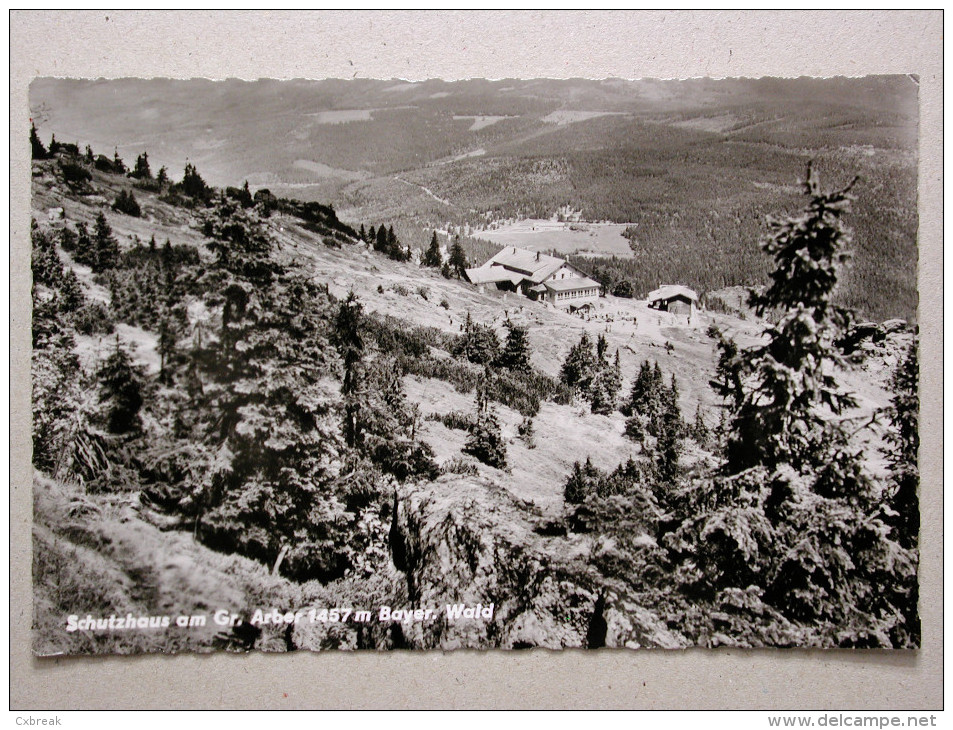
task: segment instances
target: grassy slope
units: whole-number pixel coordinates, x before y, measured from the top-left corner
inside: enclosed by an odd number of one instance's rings
[[[214,638],[220,629],[209,619],[206,628],[117,631],[65,631],[67,615],[108,617],[112,614],[141,616],[209,614],[220,608],[249,615],[252,608],[274,606],[284,610],[310,602],[320,602],[327,594],[316,584],[297,585],[269,574],[266,567],[245,558],[213,552],[193,540],[189,532],[163,531],[140,517],[136,494],[87,495],[77,488],[37,476],[34,482],[34,653],[39,654],[170,652],[203,650],[229,645]],[[266,631],[260,648],[282,650],[285,642],[277,630]]]
[[[144,518],[133,494],[91,495],[40,477],[35,481],[34,554],[36,653],[63,653],[204,650],[216,645],[214,630],[171,630],[158,636],[142,632],[126,635],[62,631],[66,614],[190,614],[224,608],[235,611],[274,606],[284,609],[308,605],[329,605],[343,597],[354,599],[354,585],[322,587],[316,584],[296,585],[270,575],[265,567],[246,559],[218,554],[196,543],[188,531],[163,531]],[[529,326],[534,366],[555,375],[568,349],[585,330],[608,337],[611,352],[620,351],[626,390],[642,359],[657,360],[664,371],[678,376],[683,414],[690,417],[698,400],[711,405],[713,397],[707,385],[714,363],[713,343],[705,334],[707,318],[694,327],[675,326],[672,316],[648,310],[641,301],[602,299],[595,319],[587,321],[510,296],[479,292],[467,284],[357,248],[329,249],[288,217],[276,216],[268,224],[288,261],[295,261],[338,296],[356,290],[367,309],[455,333],[467,315],[501,329],[506,316]],[[580,407],[545,403],[535,421],[535,450],[515,436],[520,415],[502,406],[498,410],[508,444],[509,473],[479,466],[482,475],[550,515],[561,506],[563,481],[573,462],[591,456],[597,465],[610,469],[638,450],[622,436],[622,416],[593,416]],[[130,245],[133,235],[146,241],[154,230],[158,240],[198,245],[202,239],[192,228],[191,214],[136,191],[146,215],[140,220],[105,210],[120,245]],[[96,175],[97,195],[80,199],[61,193],[43,175],[34,178],[34,216],[48,222],[50,212],[62,207],[68,220],[90,221],[129,181]],[[405,378],[408,396],[425,414],[472,410],[472,394],[458,393],[446,382]],[[883,384],[889,371],[886,361],[852,377],[848,381],[863,394],[865,410],[888,403]],[[426,420],[422,429],[442,462],[458,456],[466,434]],[[119,339],[138,346],[136,358],[147,365],[155,360],[155,340],[137,328],[119,327]],[[356,638],[320,632],[295,637],[301,647],[354,646]],[[757,333],[755,323],[721,315],[711,315],[711,320],[749,344]],[[382,575],[362,604],[373,605],[394,586],[395,576]],[[288,645],[278,629],[265,632],[260,648],[283,650]],[[98,350],[81,341],[89,367]],[[90,295],[104,300],[109,293],[91,287]],[[90,272],[77,269],[85,284],[92,285]],[[442,477],[443,485],[466,477]]]
[[[556,377],[569,349],[586,330],[594,340],[601,333],[608,339],[610,355],[619,350],[624,380],[622,395],[627,393],[643,359],[658,362],[664,373],[677,379],[683,416],[691,420],[698,402],[708,411],[709,427],[717,420],[717,400],[708,384],[717,361],[713,340],[705,333],[711,322],[746,346],[757,342],[759,323],[717,313],[703,314],[689,327],[673,315],[649,309],[643,301],[607,297],[599,300],[596,315],[588,320],[498,292],[479,293],[474,287],[408,263],[398,263],[362,249],[329,249],[300,235],[293,225],[284,225],[278,235],[295,259],[315,273],[316,280],[328,282],[331,292],[339,297],[354,289],[368,311],[402,318],[416,324],[458,334],[468,312],[474,321],[493,325],[502,338],[505,318],[528,326],[534,367]],[[562,406],[545,402],[534,421],[536,449],[528,449],[516,432],[522,416],[507,407],[496,408],[508,445],[509,473],[504,473],[479,464],[478,468],[496,479],[518,498],[528,500],[549,511],[562,505],[562,486],[573,462],[591,456],[594,463],[610,469],[639,451],[637,446],[623,436],[624,419],[618,412],[610,416],[592,415],[585,406]],[[423,415],[473,411],[473,393],[459,393],[449,383],[410,376],[404,379],[409,399],[419,404]],[[885,383],[897,355],[892,349],[883,360],[845,378],[849,386],[861,395],[860,413],[867,414],[890,403]],[[435,450],[439,463],[459,456],[467,434],[427,420],[423,432]]]

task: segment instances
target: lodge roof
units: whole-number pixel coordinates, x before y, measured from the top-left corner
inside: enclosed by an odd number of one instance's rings
[[[582,289],[601,288],[599,283],[587,277],[572,277],[570,278],[544,281],[541,286],[553,292],[561,292],[578,290]]]
[[[507,247],[498,252],[479,268],[481,269],[501,267],[520,273],[522,277],[538,284],[554,273],[567,262],[562,259],[539,252],[535,252],[515,247]]]
[[[698,295],[694,291],[687,287],[680,285],[665,285],[649,293],[647,298],[649,302],[653,302],[665,300],[670,300],[679,297],[683,297],[696,302],[698,301]]]

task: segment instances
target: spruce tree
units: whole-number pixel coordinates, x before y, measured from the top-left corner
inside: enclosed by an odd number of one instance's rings
[[[710,431],[706,423],[703,415],[701,403],[698,403],[693,423],[691,429],[691,437],[698,444],[703,447],[707,447],[710,437]]]
[[[32,154],[32,159],[38,160],[41,159],[46,159],[49,155],[46,149],[40,140],[38,136],[35,124],[31,122],[30,139]]]
[[[31,266],[34,285],[41,284],[54,289],[59,287],[63,274],[63,267],[56,250],[54,242],[50,235],[39,228],[34,218],[31,222],[31,239],[32,245]]]
[[[458,279],[462,277],[468,265],[467,259],[461,243],[460,242],[459,236],[455,236],[454,242],[450,251],[448,263],[451,270]]]
[[[148,160],[148,154],[144,152],[137,157],[133,171],[130,173],[132,177],[142,180],[152,180],[152,175]]]
[[[134,196],[131,192],[125,190],[121,190],[112,206],[113,210],[135,217],[139,217],[142,213],[140,207]]]
[[[657,439],[655,455],[655,465],[657,477],[657,484],[663,486],[663,492],[667,491],[664,487],[673,485],[676,481],[680,474],[679,459],[682,449],[681,439],[684,431],[684,426],[678,406],[678,391],[675,378],[673,374],[671,388],[664,391],[664,400],[663,409],[656,427]]]
[[[387,235],[386,252],[390,258],[397,260],[403,260],[403,253],[398,239],[394,231],[393,224],[388,228]]]
[[[422,265],[434,268],[440,268],[443,262],[436,231],[434,231],[431,240],[430,244],[421,261]]]
[[[600,333],[597,338],[596,345],[596,355],[600,368],[607,363],[605,359],[608,348],[608,342],[604,334]]]
[[[561,368],[560,375],[561,381],[568,387],[575,390],[588,397],[589,392],[593,379],[596,375],[598,362],[593,351],[593,344],[588,334],[584,331],[579,342],[571,348]]]
[[[500,355],[500,346],[498,338],[491,327],[473,322],[469,311],[464,326],[464,331],[455,348],[455,354],[462,356],[471,362],[482,365],[488,366],[497,361]]]
[[[490,374],[487,370],[477,388],[475,403],[475,417],[469,429],[469,434],[462,452],[471,455],[487,465],[501,469],[506,467],[506,446],[502,436],[499,423],[495,413],[490,403],[488,392]]]
[[[96,260],[96,250],[92,239],[89,234],[87,226],[84,222],[77,222],[76,226],[77,230],[77,234],[73,254],[75,261],[86,266],[94,267]]]
[[[604,474],[592,464],[591,457],[587,457],[584,465],[577,461],[574,462],[572,471],[564,486],[564,499],[566,503],[576,505],[585,503],[591,496],[599,491],[605,478]]]
[[[508,319],[505,324],[508,330],[505,344],[497,360],[497,366],[514,371],[525,372],[531,371],[528,335],[527,328],[515,324]]]
[[[738,606],[742,633],[733,639],[744,645],[763,643],[855,647],[915,646],[919,639],[916,615],[916,553],[893,540],[884,507],[885,487],[868,471],[861,447],[852,445],[846,424],[837,417],[855,402],[837,383],[838,368],[846,366],[835,347],[849,316],[832,302],[838,276],[847,255],[842,216],[848,209],[850,187],[831,193],[821,192],[810,165],[804,187],[810,201],[800,214],[770,224],[774,235],[762,247],[776,259],[770,287],[750,299],[761,316],[771,311],[777,323],[766,327],[764,344],[738,350],[729,370],[740,384],[740,397],[729,399],[731,412],[725,467],[710,482],[696,483],[681,525],[668,540],[674,554],[686,560],[685,591],[712,597],[713,606]],[[744,595],[744,603],[731,602]]]
[[[120,174],[126,173],[127,169],[123,161],[118,154],[118,148],[114,148],[114,157],[112,163],[112,168],[113,172]]]
[[[141,426],[139,412],[143,404],[142,383],[142,373],[133,363],[129,354],[121,345],[117,335],[115,350],[103,363],[96,374],[100,384],[100,397],[105,409],[106,428],[111,434],[126,434],[138,431]]]
[[[104,214],[100,212],[97,216],[95,226],[95,234],[93,244],[94,260],[91,265],[94,272],[102,272],[114,268],[118,264],[120,252],[118,243],[113,236],[112,231]]]
[[[193,164],[187,163],[184,170],[183,179],[181,184],[183,193],[188,196],[197,200],[206,201],[212,192]]]
[[[614,363],[610,364],[604,360],[605,349],[603,349],[603,358],[598,361],[598,370],[593,380],[590,392],[591,409],[593,413],[607,415],[613,412],[616,408],[617,397],[622,384],[621,369],[617,350]]]
[[[919,448],[919,404],[918,385],[919,375],[917,343],[914,339],[903,359],[898,364],[891,379],[893,393],[890,413],[891,427],[886,437],[892,448],[886,455],[894,487],[890,500],[890,505],[894,513],[891,520],[899,543],[908,548],[917,548],[920,524],[920,515],[918,494],[919,480],[918,456]]]
[[[887,520],[898,543],[916,556],[917,562],[919,555],[920,509],[918,493],[919,481],[918,455],[919,449],[919,400],[918,387],[919,375],[917,342],[915,338],[905,355],[897,365],[890,382],[893,391],[892,406],[889,412],[891,425],[886,438],[891,447],[887,457],[892,483],[892,489],[888,500],[891,512]],[[893,589],[894,601],[899,607],[904,621],[893,632],[894,645],[919,645],[922,636],[918,611],[919,591],[917,572],[912,572]]]
[[[381,253],[388,253],[388,233],[385,227],[382,225],[379,226],[374,244],[374,249]]]
[[[343,360],[344,370],[341,393],[345,401],[345,412],[343,428],[343,435],[348,446],[354,448],[361,444],[360,421],[360,391],[362,387],[362,375],[361,366],[364,350],[364,340],[362,334],[363,308],[354,292],[350,292],[347,298],[340,306],[335,323],[334,334],[334,342]]]
[[[833,371],[845,363],[836,345],[849,321],[849,314],[833,301],[835,286],[849,254],[846,248],[850,239],[841,222],[852,200],[849,192],[854,183],[839,191],[822,193],[810,164],[803,188],[811,200],[800,215],[783,220],[770,220],[772,235],[761,247],[775,259],[770,285],[760,294],[751,294],[750,303],[759,317],[771,312],[781,312],[780,322],[766,329],[768,343],[739,353],[740,376],[753,385],[736,401],[727,452],[727,467],[732,474],[762,463],[770,468],[782,462],[797,465],[829,463],[833,455],[844,450],[844,430],[832,427],[822,408],[838,415],[857,404],[854,398],[839,387]]]

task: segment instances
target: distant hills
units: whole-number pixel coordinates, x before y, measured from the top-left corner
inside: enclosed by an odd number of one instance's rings
[[[476,226],[507,217],[548,217],[567,203],[588,218],[638,224],[633,244],[652,251],[644,260],[702,257],[712,260],[703,282],[690,280],[697,263],[687,265],[683,282],[701,289],[760,283],[766,265],[755,244],[764,234],[764,215],[789,212],[801,204],[796,185],[808,159],[815,159],[825,185],[842,185],[860,174],[853,216],[857,257],[843,291],[844,301],[874,319],[916,317],[917,82],[906,75],[857,79],[607,80],[489,80],[405,82],[397,80],[86,80],[36,79],[30,89],[31,111],[42,135],[101,148],[115,146],[125,159],[147,150],[155,168],[164,163],[176,177],[188,158],[211,184],[265,186],[280,195],[332,202],[344,220],[391,220],[423,230],[451,223]]]

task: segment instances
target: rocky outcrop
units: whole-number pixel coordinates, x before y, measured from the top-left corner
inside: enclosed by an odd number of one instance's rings
[[[542,518],[533,505],[519,501],[489,478],[446,476],[426,485],[405,485],[398,493],[390,535],[391,550],[395,565],[406,577],[407,607],[433,611],[431,619],[399,621],[403,639],[411,648],[518,648],[653,647],[677,648],[689,645],[685,638],[669,630],[653,612],[643,607],[625,589],[606,580],[590,563],[591,537],[584,535],[544,535],[535,530]],[[463,616],[453,617],[454,606],[466,609]]]

